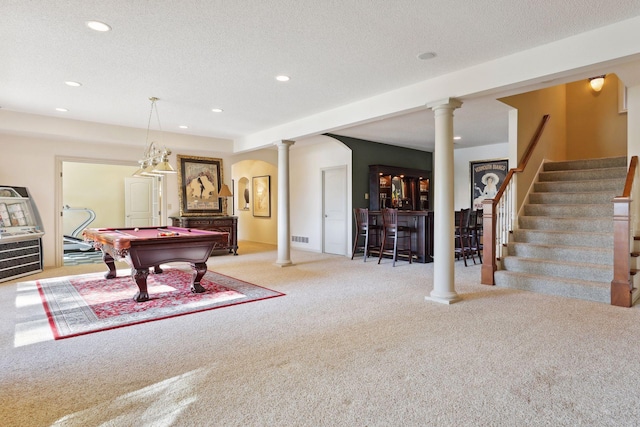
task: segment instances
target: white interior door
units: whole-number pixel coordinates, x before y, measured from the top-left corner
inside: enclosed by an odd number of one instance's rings
[[[347,186],[346,167],[326,169],[322,171],[323,177],[323,252],[332,254],[347,255]]]
[[[158,193],[157,188],[158,184],[156,178],[146,177],[125,177],[125,227],[134,227],[159,226],[159,212]]]

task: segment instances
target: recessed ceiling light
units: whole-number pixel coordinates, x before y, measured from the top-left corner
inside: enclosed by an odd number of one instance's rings
[[[223,112],[224,110],[220,108],[214,108],[213,107],[212,112],[219,113]]]
[[[434,58],[437,55],[433,52],[424,52],[418,55],[417,54],[417,58],[421,60],[426,60]]]
[[[456,140],[461,140],[461,136],[454,136],[453,139]]]
[[[54,109],[57,111],[62,112],[68,112],[68,109],[59,107]]]
[[[65,81],[65,84],[71,87],[78,87],[82,86],[82,84],[78,82],[74,81]]]
[[[276,80],[280,81],[281,82],[286,82],[290,80],[290,77],[285,75],[278,75],[277,77],[276,75]]]
[[[86,24],[90,29],[101,32],[107,32],[111,30],[111,28],[108,24],[98,21],[87,21]]]
[[[184,125],[180,125],[179,128],[182,129],[188,129],[188,126]]]

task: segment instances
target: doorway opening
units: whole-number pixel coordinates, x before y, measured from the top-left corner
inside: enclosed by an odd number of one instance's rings
[[[102,159],[58,157],[56,161],[56,204],[61,210],[55,229],[56,249],[56,266],[71,264],[100,262],[102,257],[92,253],[93,249],[77,244],[82,241],[82,230],[87,227],[124,227],[131,224],[135,226],[144,223],[150,225],[160,225],[161,218],[166,217],[166,209],[163,197],[165,184],[162,177],[136,178],[131,177],[138,167],[136,162],[111,161]],[[147,219],[141,219],[142,206],[146,206]],[[146,182],[146,186],[140,186],[141,182]],[[140,192],[144,187],[145,195]]]

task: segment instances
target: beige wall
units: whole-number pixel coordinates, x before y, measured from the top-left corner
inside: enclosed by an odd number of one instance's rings
[[[63,141],[46,139],[41,137],[0,134],[0,149],[2,153],[3,165],[0,169],[0,183],[28,187],[31,193],[41,217],[45,231],[43,239],[43,255],[45,267],[56,265],[56,236],[59,232],[59,242],[62,247],[61,238],[63,232],[58,222],[62,208],[62,202],[58,207],[58,201],[56,197],[57,188],[56,169],[59,156],[71,158],[76,157],[103,159],[107,161],[130,161],[139,155],[139,151],[134,147],[92,144],[73,141]],[[101,193],[99,188],[96,192]]]
[[[322,252],[323,227],[322,214],[322,170],[335,167],[345,167],[347,176],[351,177],[351,150],[343,144],[333,138],[325,136],[315,136],[312,140],[296,143],[290,148],[289,156],[290,170],[290,235],[310,238],[308,243],[290,241],[291,247],[316,252]],[[277,245],[278,155],[276,148],[271,148],[234,155],[232,159],[232,175],[234,182],[235,215],[238,216],[238,234],[239,240],[255,241]],[[271,175],[271,218],[253,217],[252,211],[253,194],[250,195],[249,210],[238,209],[243,206],[243,197],[241,180],[245,179],[250,189],[252,177]],[[351,180],[348,179],[347,198],[348,202],[347,235],[351,236]],[[351,247],[350,236],[346,245]],[[240,246],[239,253],[243,250]]]
[[[291,232],[292,236],[308,237],[308,243],[302,242],[292,242],[290,246],[305,250],[317,252],[323,252],[323,208],[323,170],[337,168],[344,168],[347,183],[346,218],[347,237],[345,252],[351,254],[352,243],[351,239],[353,222],[352,205],[352,152],[347,146],[333,138],[326,136],[319,136],[315,138],[318,143],[307,145],[293,146],[290,155],[290,170],[292,178],[290,183],[291,193],[291,204],[295,211],[291,216]]]
[[[45,267],[56,265],[56,232],[62,237],[63,231],[58,225],[61,208],[56,201],[56,166],[59,158],[86,158],[100,161],[134,165],[143,150],[144,130],[50,118],[41,118],[0,110],[0,119],[14,125],[15,130],[0,134],[0,147],[3,163],[0,169],[0,184],[29,187],[43,220],[46,234],[43,239]],[[170,161],[175,165],[175,153],[223,159],[223,179],[229,186],[233,177],[235,185],[236,214],[239,218],[239,239],[276,244],[277,240],[277,152],[275,148],[243,153],[232,154],[232,141],[168,134],[164,142],[174,151]],[[310,244],[291,244],[300,248],[315,251],[322,251],[321,184],[322,168],[347,165],[349,177],[351,173],[351,153],[333,140],[309,146],[294,146],[290,152],[291,175],[291,234],[310,237]],[[543,159],[562,160],[575,151],[567,147],[567,88],[563,85],[503,99],[501,100],[517,109],[518,132],[517,136],[518,156],[522,155],[543,114],[551,114],[551,119],[542,142],[542,147],[532,162],[538,165]],[[271,175],[272,218],[254,218],[250,211],[237,211],[238,178]],[[176,174],[165,178],[168,216],[179,215],[179,202]],[[531,179],[525,184],[519,183],[519,199],[525,196]],[[615,139],[624,139],[615,126]],[[463,172],[468,182],[468,165]],[[608,94],[597,97],[611,100]],[[575,114],[576,108],[571,106],[571,114]],[[467,193],[460,202],[466,202]],[[627,120],[625,116],[616,121]],[[613,133],[608,129],[604,134]]]
[[[578,81],[566,85],[567,97],[567,160],[577,159],[626,156],[627,150],[627,114],[620,114],[618,110],[618,78],[613,74],[608,74],[605,79],[605,83],[601,91],[596,93],[590,87],[587,80]]]
[[[58,221],[64,203],[73,206],[89,206],[95,203],[81,196],[70,196],[77,190],[60,188],[60,207],[56,198],[57,184],[56,169],[63,160],[95,160],[96,165],[100,162],[134,166],[142,151],[141,144],[125,145],[114,142],[104,142],[96,143],[75,137],[66,139],[59,135],[51,136],[0,133],[0,149],[3,154],[3,166],[0,170],[0,183],[29,187],[43,221],[45,232],[43,239],[45,267],[51,267],[62,262],[56,259],[56,245],[59,240],[62,248],[62,235],[71,233],[77,221],[73,225],[63,226],[63,221]],[[277,244],[277,149],[273,148],[232,155],[225,151],[215,151],[219,148],[226,150],[227,146],[212,139],[209,150],[190,150],[180,147],[180,141],[169,139],[167,143],[172,150],[171,163],[176,166],[176,154],[180,154],[219,158],[223,159],[223,179],[231,188],[231,179],[234,178],[235,214],[239,219],[238,239]],[[318,213],[321,208],[321,168],[349,164],[348,173],[350,177],[350,151],[331,138],[329,142],[305,147],[301,145],[291,149],[290,160],[292,167],[291,179],[292,233],[310,237],[313,242],[301,248],[313,251],[321,251],[322,221]],[[251,210],[239,212],[237,202],[239,195],[237,185],[240,177],[247,177],[250,183],[252,177],[271,175],[271,218],[254,218]],[[106,170],[99,167],[89,172],[81,168],[59,183],[81,182],[99,188],[92,195],[103,196],[122,187],[105,165]],[[168,216],[177,216],[179,212],[179,198],[177,188],[177,174],[165,177],[167,210]],[[101,125],[92,132],[90,124],[77,122],[84,135],[105,135],[105,125]],[[128,136],[125,128],[117,128],[121,135],[120,139],[137,141],[137,129]],[[59,120],[73,134],[75,121]],[[5,117],[26,119],[20,114],[0,111]],[[117,220],[113,218],[105,220],[105,226],[112,226]],[[103,226],[98,217],[92,226]],[[118,212],[122,209],[114,204],[111,211]],[[31,123],[33,129],[39,129],[38,124]],[[232,209],[229,205],[227,213],[232,215]],[[301,210],[296,205],[303,201]],[[298,174],[302,174],[303,178],[294,178]]]
[[[3,164],[0,168],[0,184],[28,187],[33,197],[42,220],[45,232],[43,239],[43,255],[45,268],[62,263],[62,257],[57,258],[57,253],[62,253],[62,240],[63,230],[61,216],[63,203],[61,179],[56,175],[63,160],[79,159],[78,161],[95,160],[95,163],[108,163],[135,166],[144,149],[144,131],[136,129],[22,114],[0,109],[0,119],[5,123],[11,123],[16,129],[11,132],[0,133],[0,150]],[[223,158],[223,169],[229,168],[232,142],[213,139],[165,133],[164,142],[174,151],[170,161],[175,167],[176,153],[188,155]],[[169,175],[165,180],[167,209],[169,216],[179,214],[179,204],[177,175]],[[224,182],[231,185],[231,175],[228,171],[224,174]],[[101,185],[95,192],[101,195],[104,191]],[[195,149],[187,146],[209,148]],[[129,144],[119,143],[126,140]],[[167,218],[162,218],[164,225]],[[58,242],[60,246],[56,251]]]

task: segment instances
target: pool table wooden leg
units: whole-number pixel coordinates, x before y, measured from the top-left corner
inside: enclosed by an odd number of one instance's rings
[[[107,266],[109,270],[105,275],[104,277],[107,279],[111,279],[116,278],[117,275],[115,267],[114,259],[110,254],[103,250],[102,252],[103,258],[103,260]]]
[[[133,299],[137,302],[144,302],[150,300],[147,288],[147,278],[149,274],[149,268],[135,269],[132,268],[132,276],[136,283],[140,291],[135,295]]]
[[[206,263],[193,263],[192,265],[194,276],[193,283],[191,287],[191,293],[201,293],[206,290],[202,285],[201,287],[200,281],[206,273],[207,269]]]

